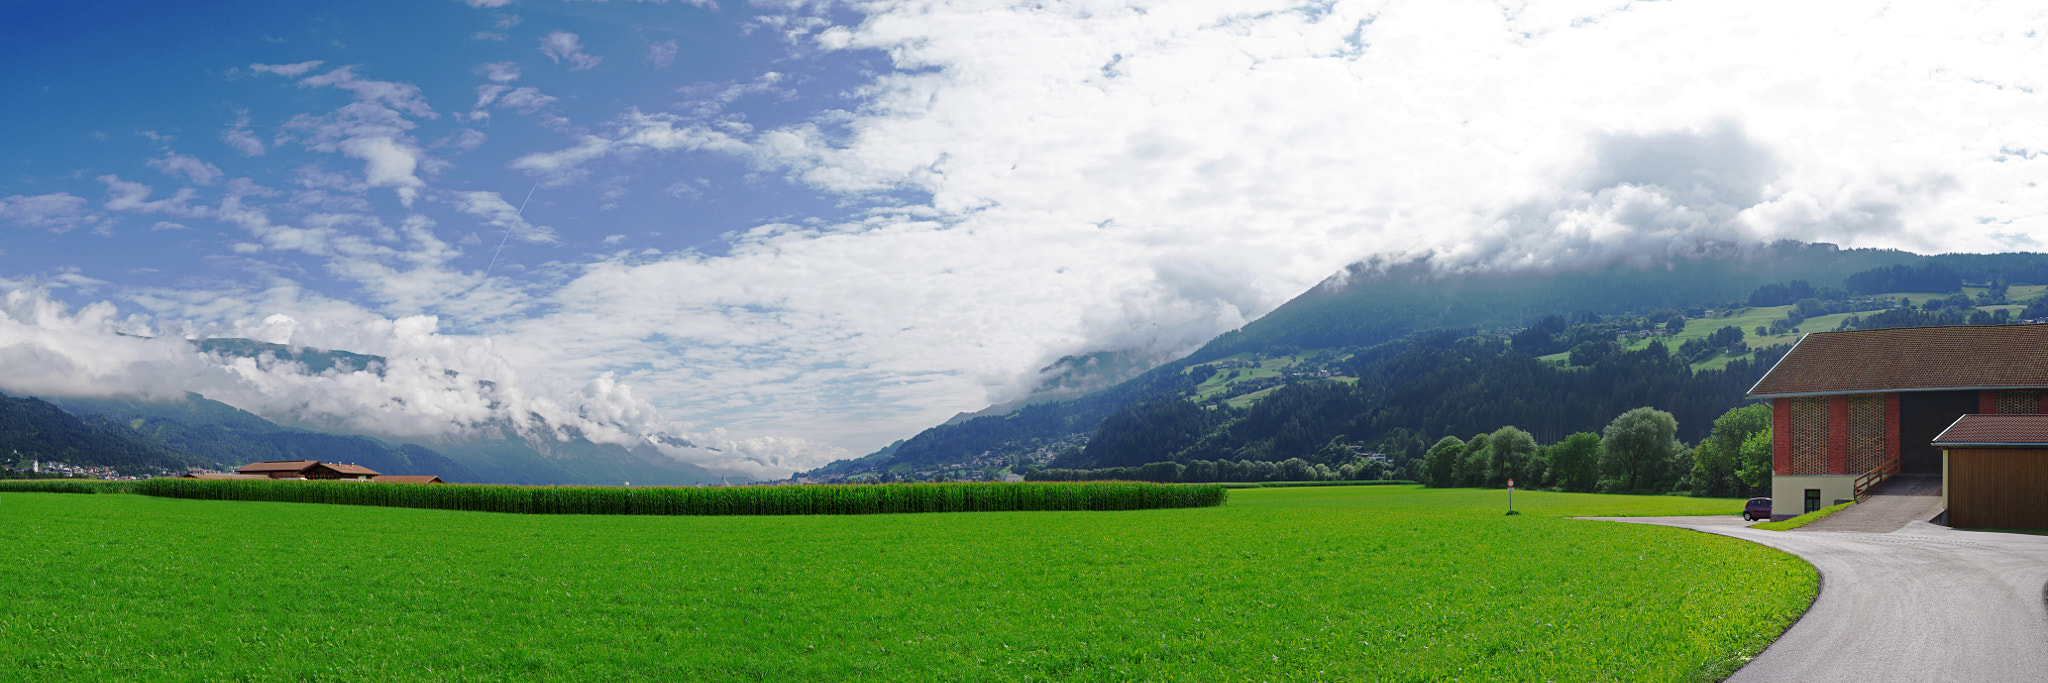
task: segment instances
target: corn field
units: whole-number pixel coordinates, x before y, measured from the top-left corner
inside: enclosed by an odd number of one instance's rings
[[[781,515],[1070,510],[1078,511],[1119,510],[1220,506],[1229,495],[1221,485],[1181,485],[1132,482],[1010,483],[977,482],[753,487],[561,487],[249,480],[206,480],[161,478],[140,482],[133,492],[153,496],[191,499],[296,502],[535,514],[724,515]]]
[[[103,493],[128,493],[141,482],[132,481],[85,479],[27,479],[23,480],[0,480],[0,492],[76,493],[84,494]]]

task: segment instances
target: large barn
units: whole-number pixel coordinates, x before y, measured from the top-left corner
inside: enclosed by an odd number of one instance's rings
[[[1890,473],[1942,475],[1944,453],[1933,442],[1963,415],[2043,414],[2048,408],[2042,392],[2048,389],[2048,324],[1906,328],[1808,333],[1747,393],[1751,398],[1771,400],[1773,412],[1773,519],[1783,519],[1856,497],[1859,480],[1866,484]]]

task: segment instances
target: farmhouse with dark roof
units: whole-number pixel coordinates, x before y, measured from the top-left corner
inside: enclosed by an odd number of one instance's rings
[[[297,461],[268,461],[248,464],[238,469],[236,473],[246,475],[260,475],[275,479],[347,480],[368,481],[380,475],[376,471],[352,464],[324,463],[319,461],[301,460]]]
[[[1894,473],[1944,475],[1945,496],[1951,510],[2008,506],[2012,501],[1983,498],[1997,494],[1987,490],[1947,491],[1948,483],[1966,478],[2019,476],[2022,472],[2048,472],[2048,449],[2029,456],[1990,458],[1976,455],[1949,457],[1935,441],[1964,415],[2040,415],[2048,408],[2048,324],[1908,328],[1808,333],[1747,393],[1752,398],[1771,400],[1773,417],[1772,519],[1783,519],[1855,498]],[[2048,515],[2024,526],[2048,527]],[[2048,496],[2048,489],[2036,488],[2028,497]]]

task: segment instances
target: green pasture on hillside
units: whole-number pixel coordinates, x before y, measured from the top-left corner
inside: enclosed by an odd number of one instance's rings
[[[1380,486],[1235,490],[1225,507],[1117,512],[936,513],[912,515],[737,517],[540,516],[312,504],[166,499],[135,495],[0,493],[0,671],[35,680],[776,680],[1682,680],[1718,677],[1764,647],[1811,602],[1817,578],[1804,562],[1758,545],[1679,529],[1560,518],[1579,515],[1734,514],[1741,501],[1524,492],[1514,498],[1523,516],[1503,515],[1504,492]]]

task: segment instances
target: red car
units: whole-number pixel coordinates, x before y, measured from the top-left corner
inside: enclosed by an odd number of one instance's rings
[[[1772,499],[1759,497],[1748,500],[1742,513],[1742,517],[1746,521],[1769,520],[1771,517]]]

